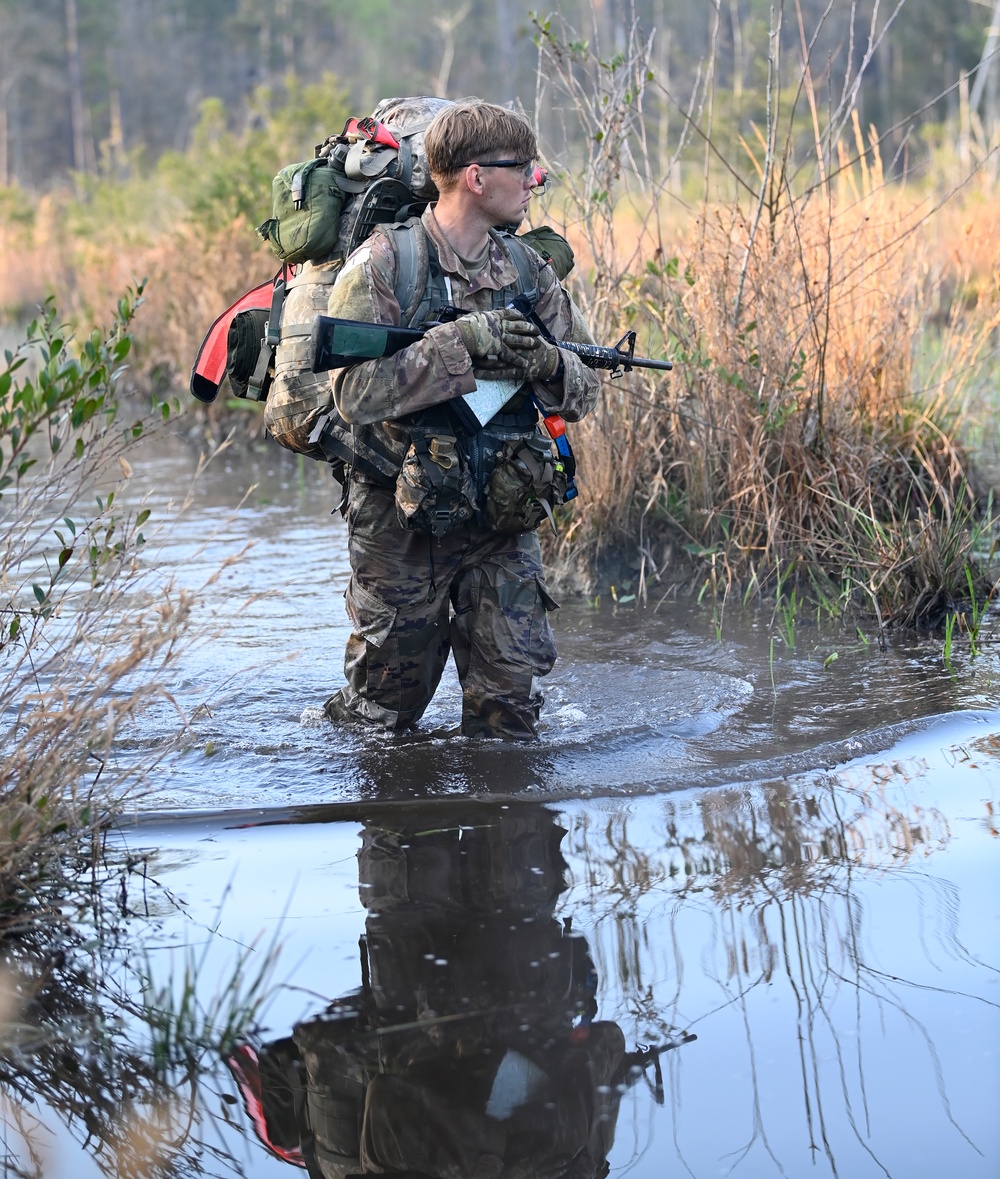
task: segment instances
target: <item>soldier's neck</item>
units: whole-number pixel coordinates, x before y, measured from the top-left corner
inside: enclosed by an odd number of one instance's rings
[[[461,202],[447,200],[446,194],[442,194],[435,206],[433,211],[438,227],[456,254],[465,258],[476,258],[485,251],[489,237],[489,224]]]

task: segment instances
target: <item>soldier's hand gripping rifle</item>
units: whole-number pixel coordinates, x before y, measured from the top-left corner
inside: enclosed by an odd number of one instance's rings
[[[390,356],[422,338],[426,330],[374,324],[319,315],[314,318],[312,332],[312,372],[319,372],[352,365],[364,360]],[[554,340],[538,319],[529,313],[525,316],[541,327],[545,336],[559,347],[575,354],[590,368],[609,371],[614,378],[637,368],[671,371],[671,362],[634,356],[636,333],[630,330],[612,347]],[[521,311],[516,299],[511,306]]]

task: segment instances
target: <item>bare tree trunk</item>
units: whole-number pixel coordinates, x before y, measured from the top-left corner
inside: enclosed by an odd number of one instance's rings
[[[434,84],[436,97],[446,98],[455,54],[455,30],[465,20],[471,9],[471,3],[466,3],[457,11],[447,16],[441,15],[434,18],[434,22],[441,32],[444,39],[441,64]]]
[[[970,97],[970,108],[973,113],[977,112],[988,78],[995,76],[996,64],[993,58],[1000,40],[1000,0],[994,0],[993,9],[987,36]],[[988,144],[992,131],[990,122],[996,115],[996,109],[987,109],[984,113],[983,122]]]
[[[0,188],[8,188],[10,181],[8,158],[9,154],[8,143],[9,138],[8,129],[8,116],[7,95],[6,91],[3,96],[3,100],[0,104]]]
[[[107,68],[109,83],[109,131],[107,148],[110,166],[116,174],[122,174],[125,152],[121,96],[114,47],[109,44],[107,48]]]
[[[275,7],[277,18],[279,44],[282,62],[282,75],[298,73],[297,68],[294,31],[291,16],[291,7],[290,0],[276,0]]]
[[[74,169],[79,172],[87,172],[86,125],[82,86],[82,75],[78,31],[77,0],[65,0],[67,70],[69,89],[72,141],[72,156]]]
[[[497,44],[499,63],[499,78],[510,83],[519,78],[518,64],[515,58],[513,32],[511,21],[511,8],[509,0],[495,0],[495,6],[497,33]],[[511,90],[517,90],[515,85]]]

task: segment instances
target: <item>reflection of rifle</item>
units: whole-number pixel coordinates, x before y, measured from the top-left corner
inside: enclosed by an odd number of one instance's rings
[[[664,1096],[662,1072],[659,1059],[662,1054],[698,1039],[694,1033],[683,1033],[675,1040],[670,1040],[662,1044],[649,1046],[638,1045],[635,1052],[626,1054],[619,1064],[611,1081],[612,1086],[632,1083],[641,1076],[645,1076],[645,1069],[651,1063],[654,1069],[654,1079],[653,1093],[657,1104],[663,1104]]]
[[[319,315],[314,318],[312,332],[312,372],[321,372],[354,364],[362,360],[391,356],[422,338],[426,330],[374,324]],[[666,371],[673,369],[670,362],[634,356],[636,333],[630,330],[612,347],[553,340],[558,347],[578,355],[584,364],[590,368],[608,370],[614,377],[630,371],[635,367]]]

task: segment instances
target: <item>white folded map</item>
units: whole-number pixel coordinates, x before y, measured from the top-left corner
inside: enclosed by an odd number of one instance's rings
[[[522,382],[516,379],[503,379],[477,378],[477,388],[462,399],[481,424],[485,425],[514,395],[521,388]]]

